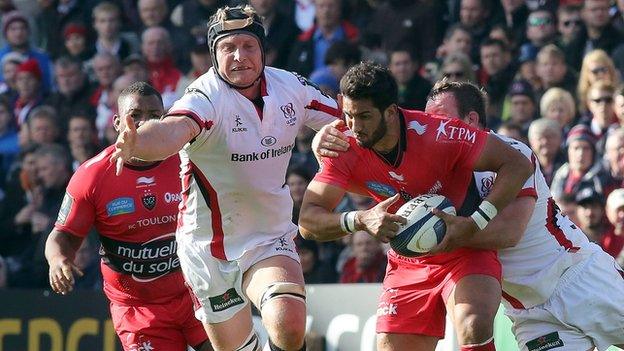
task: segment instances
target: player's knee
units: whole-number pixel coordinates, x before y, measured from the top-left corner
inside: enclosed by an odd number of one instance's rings
[[[493,317],[488,314],[470,313],[462,313],[459,315],[455,314],[455,326],[458,336],[460,344],[479,344],[491,338],[493,334]]]
[[[277,345],[290,345],[296,347],[301,344],[305,337],[305,313],[284,313],[270,314],[270,315],[263,313],[263,319],[267,328],[268,333],[271,339],[275,341]],[[292,349],[291,347],[286,349]]]

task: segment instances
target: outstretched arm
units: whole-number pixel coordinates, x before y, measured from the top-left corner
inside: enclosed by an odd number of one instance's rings
[[[192,119],[185,116],[169,116],[159,120],[151,120],[146,122],[137,129],[134,124],[134,122],[130,116],[124,116],[127,127],[119,135],[115,144],[116,149],[111,158],[111,162],[117,162],[117,172],[119,175],[122,163],[134,158],[150,161],[162,160],[178,152],[187,143],[200,133],[200,127]]]

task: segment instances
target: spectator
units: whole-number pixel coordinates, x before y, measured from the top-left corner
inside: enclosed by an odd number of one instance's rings
[[[3,194],[2,190],[4,187],[4,182],[11,166],[19,153],[18,135],[15,123],[8,100],[0,98],[0,175],[2,178],[0,179],[0,193]]]
[[[190,53],[191,68],[185,76],[181,77],[177,87],[176,96],[182,96],[186,88],[196,79],[208,71],[211,66],[212,68],[212,61],[208,46],[204,44],[194,46]]]
[[[555,202],[560,209],[562,215],[569,217],[572,222],[576,224],[580,222],[576,216],[576,194],[561,194],[557,197],[554,197]]]
[[[13,113],[16,120],[16,124],[20,127],[27,121],[33,108],[41,104],[43,97],[41,86],[42,72],[36,60],[32,59],[28,59],[18,66],[16,74],[16,82],[17,98],[14,104]]]
[[[605,153],[603,163],[604,172],[606,173],[607,177],[604,193],[607,197],[610,192],[617,188],[620,188],[624,186],[624,128],[619,127],[612,130],[607,134],[605,145]]]
[[[287,64],[288,59],[292,46],[300,32],[299,29],[293,19],[282,14],[277,8],[278,0],[250,0],[250,4],[255,8],[257,12],[263,19],[263,23],[267,34],[266,61],[267,65],[279,68],[285,68]]]
[[[63,48],[59,56],[68,56],[75,60],[82,62],[87,62],[93,55],[92,48],[87,46],[87,29],[84,25],[76,23],[70,23],[63,29]]]
[[[505,20],[504,25],[512,31],[513,37],[520,41],[524,38],[526,31],[526,22],[529,14],[529,10],[525,1],[515,0],[502,0],[501,3],[503,9],[504,15]]]
[[[480,57],[481,69],[479,75],[479,83],[486,88],[490,101],[487,113],[488,117],[495,116],[497,117],[501,115],[502,107],[509,86],[515,74],[515,69],[512,64],[511,54],[503,42],[495,39],[486,39],[481,43],[480,52]]]
[[[35,21],[37,26],[38,40],[36,45],[55,59],[61,54],[63,38],[62,37],[63,31],[69,23],[84,23],[87,18],[85,11],[85,2],[81,1],[61,0],[59,1],[38,1],[41,10],[36,17]]]
[[[298,224],[299,212],[301,205],[303,201],[303,196],[308,185],[312,178],[312,175],[304,168],[295,166],[288,169],[286,176],[286,183],[289,187],[291,196],[293,200],[293,213],[292,217],[293,223]]]
[[[145,58],[147,65],[150,84],[162,95],[165,111],[180,97],[176,95],[177,86],[182,76],[181,71],[175,66],[173,58],[171,54],[172,48],[171,37],[165,28],[161,27],[150,27],[143,32],[141,49],[143,57]]]
[[[564,53],[555,44],[549,44],[542,48],[537,55],[536,73],[541,80],[541,87],[538,92],[538,96],[543,95],[545,91],[551,88],[556,87],[564,89],[573,95],[576,91],[576,86],[578,79],[576,75],[566,64]]]
[[[497,127],[496,133],[505,136],[519,141],[525,144],[528,144],[528,139],[527,141],[526,133],[520,125],[511,121],[505,121]]]
[[[446,79],[450,81],[468,81],[476,83],[476,76],[471,62],[469,56],[462,53],[457,52],[448,55],[444,60],[440,69],[437,80]]]
[[[540,101],[540,114],[543,118],[553,120],[557,122],[560,128],[563,137],[567,136],[569,130],[573,126],[576,114],[576,105],[571,93],[561,88],[555,87],[547,90],[542,97]]]
[[[603,238],[601,247],[617,260],[621,267],[623,263],[622,251],[624,247],[624,189],[616,189],[607,197],[606,214],[608,219],[612,226],[612,231],[608,232]]]
[[[160,27],[166,29],[169,36],[175,38],[175,41],[171,43],[172,47],[171,53],[172,58],[176,65],[185,69],[189,67],[185,53],[189,51],[193,46],[189,31],[180,29],[174,26],[169,17],[169,8],[166,0],[138,0],[138,10],[142,25],[139,32],[143,34],[140,42],[144,42],[143,35],[146,30],[151,28]],[[200,14],[205,11],[199,10],[194,14],[192,14],[193,18],[199,18],[198,26],[203,21],[207,21],[208,17],[202,18]],[[206,34],[207,27],[203,28],[197,27]],[[201,40],[201,43],[205,43],[205,37]],[[197,0],[191,0],[192,3],[197,3]],[[197,4],[199,7],[204,5]],[[167,104],[164,108],[167,109]]]
[[[296,145],[296,149],[294,150],[289,163],[289,167],[295,166],[299,166],[307,170],[308,173],[313,174],[317,172],[319,166],[317,160],[314,155],[311,148],[312,141],[315,133],[312,129],[306,127],[299,130],[295,141]]]
[[[174,24],[181,29],[181,31],[192,37],[192,42],[196,44],[202,43],[206,44],[206,38],[209,18],[215,13],[217,9],[227,4],[227,0],[185,0],[177,2],[181,3],[175,7],[172,12],[171,19],[175,18]],[[148,18],[163,12],[163,5],[165,1],[144,1],[139,1],[140,4],[139,9],[143,8],[143,13],[142,18],[147,27],[162,26],[166,22],[166,18],[160,19],[156,18],[152,20]],[[148,16],[145,9],[151,6],[153,15]],[[251,4],[258,12],[258,8],[254,5],[252,0]],[[262,17],[266,16],[263,13],[257,12]],[[298,29],[292,35],[296,36]],[[166,3],[164,11],[166,15]]]
[[[296,43],[294,43],[287,65],[288,69],[307,77],[315,70],[325,67],[324,61],[327,50],[333,42],[342,41],[356,42],[359,38],[359,30],[351,23],[343,19],[340,0],[315,0],[316,10],[315,16],[316,22],[314,26],[300,35]]]
[[[420,76],[419,71],[419,64],[410,48],[406,47],[397,47],[390,52],[389,70],[397,83],[398,87],[398,103],[401,108],[410,109],[424,110],[427,96],[432,86],[427,80]]]
[[[537,106],[533,89],[530,83],[524,80],[517,80],[512,83],[508,93],[509,105],[509,115],[503,115],[503,120],[508,120],[522,127],[522,135],[526,138],[529,126],[535,117],[537,110]]]
[[[386,266],[386,256],[383,252],[381,244],[379,241],[364,231],[358,231],[352,234],[352,255],[345,264],[341,273],[340,279],[340,283],[377,283],[382,282],[385,274]]]
[[[599,193],[591,187],[587,187],[579,190],[579,191],[576,195],[576,216],[578,220],[577,223],[590,240],[595,243],[601,246],[603,238],[611,228],[609,226],[605,221],[605,203],[603,195]]]
[[[304,277],[305,284],[312,284],[337,283],[337,275],[331,266],[320,260],[319,255],[319,245],[316,241],[303,239],[298,235],[295,239],[296,248],[300,258]]]
[[[147,68],[147,64],[144,58],[139,54],[132,54],[126,58],[123,62],[123,73],[133,77],[137,81],[149,81],[149,73]]]
[[[579,35],[583,26],[583,21],[581,18],[581,8],[576,5],[560,5],[557,11],[557,29],[559,32],[559,37],[557,40],[557,44],[564,52],[568,52],[568,47],[573,40]],[[573,62],[568,62],[568,64],[573,65]]]
[[[552,119],[541,118],[532,122],[528,130],[528,139],[530,147],[536,155],[541,169],[548,186],[551,185],[555,171],[565,162],[565,158],[562,153],[560,147],[562,143],[562,132],[558,123]]]
[[[472,48],[473,42],[471,34],[469,30],[460,24],[454,24],[448,28],[445,35],[442,43],[438,48],[436,52],[436,59],[441,62],[448,56],[458,52],[470,56]]]
[[[381,46],[384,50],[388,51],[401,45],[407,44],[412,46],[415,60],[420,63],[429,62],[435,58],[436,50],[444,33],[443,23],[437,19],[442,18],[444,9],[441,1],[417,0],[411,1],[381,1],[374,11],[369,22],[366,27],[366,31],[378,35],[381,39]]]
[[[17,70],[19,65],[27,59],[23,55],[16,52],[13,52],[8,54],[3,57],[1,63],[2,73],[4,78],[4,82],[0,82],[0,94],[7,98],[9,102],[13,103],[17,99],[16,76]]]
[[[624,86],[619,86],[616,90],[614,94],[614,108],[617,120],[617,127],[624,126]]]
[[[568,158],[568,162],[561,166],[556,172],[553,178],[551,189],[553,195],[557,200],[564,195],[572,195],[577,193],[580,188],[587,186],[593,187],[596,191],[603,192],[605,176],[600,165],[597,161],[595,145],[596,141],[595,137],[588,126],[578,125],[570,130],[566,142]]]
[[[16,52],[22,54],[27,58],[31,58],[37,61],[41,73],[42,89],[46,92],[50,91],[52,85],[51,62],[47,53],[31,47],[29,42],[30,38],[30,28],[26,17],[18,11],[13,11],[6,14],[2,17],[2,28],[4,37],[6,38],[7,44],[4,48],[0,49],[0,60],[7,54],[11,52]],[[4,81],[3,75],[0,75],[0,81]]]
[[[67,139],[72,159],[72,171],[75,171],[82,163],[91,158],[98,152],[100,151],[99,145],[97,143],[97,134],[94,121],[91,117],[83,115],[74,115],[69,118]]]
[[[100,53],[95,55],[92,61],[92,65],[97,85],[89,99],[90,103],[94,108],[96,112],[95,119],[97,124],[106,124],[112,115],[113,113],[110,105],[109,104],[109,96],[115,79],[121,75],[121,67],[119,59],[115,56],[109,53]]]
[[[595,136],[597,140],[597,149],[598,155],[602,155],[604,151],[604,144],[607,132],[617,121],[614,108],[614,102],[613,98],[615,90],[613,86],[607,82],[601,81],[591,86],[587,94],[589,113],[584,116],[580,123],[589,126],[592,132]]]
[[[325,62],[324,67],[311,73],[309,80],[318,85],[321,90],[336,99],[339,88],[339,82],[342,77],[351,66],[360,62],[361,54],[357,45],[344,41],[336,41],[330,45],[326,53]]]
[[[57,114],[53,107],[46,105],[42,105],[33,109],[30,117],[27,122],[30,142],[39,145],[48,145],[59,141],[59,138],[61,134]]]
[[[577,96],[579,100],[579,111],[583,113],[588,110],[587,97],[587,93],[592,85],[599,81],[605,81],[610,83],[614,86],[618,86],[620,82],[619,75],[611,59],[605,51],[601,50],[596,50],[589,53],[584,57],[582,66],[579,77],[577,88]]]
[[[103,53],[108,53],[116,56],[121,60],[131,54],[131,45],[125,38],[120,37],[121,21],[121,12],[118,6],[114,2],[104,1],[95,6],[92,11],[93,24],[97,37],[93,45],[95,46],[90,50],[98,54]]]
[[[67,129],[68,118],[73,115],[78,114],[86,114],[93,117],[95,108],[91,104],[90,99],[93,90],[90,86],[87,77],[82,68],[82,64],[68,57],[60,57],[55,63],[54,67],[55,75],[55,80],[58,87],[58,91],[52,94],[46,99],[46,103],[54,107],[57,112],[61,129],[64,135]]]
[[[37,177],[41,180],[42,190],[41,201],[33,207],[29,219],[33,237],[28,247],[19,257],[20,267],[9,275],[9,283],[10,287],[33,288],[45,288],[49,285],[47,274],[48,267],[44,257],[45,240],[52,227],[65,193],[65,188],[71,175],[68,153],[61,145],[53,144],[38,149],[36,153]]]
[[[479,57],[480,44],[487,40],[492,23],[491,19],[492,15],[492,2],[487,0],[459,0],[460,4],[459,19],[459,23],[461,24],[470,31],[473,42],[473,46],[471,52],[471,58],[475,59]]]
[[[556,29],[555,20],[553,14],[547,10],[540,9],[530,12],[530,13],[527,19],[526,36],[529,41],[522,45],[521,50],[526,52],[533,57],[546,45],[551,43],[555,40],[556,34]]]
[[[611,23],[609,14],[610,4],[611,0],[584,0],[581,11],[581,17],[585,25],[581,30],[577,37],[570,43],[570,50],[568,53],[574,55],[569,61],[577,64],[583,56],[598,48],[604,50],[607,54],[611,54],[618,44],[622,43],[622,38],[619,33]]]

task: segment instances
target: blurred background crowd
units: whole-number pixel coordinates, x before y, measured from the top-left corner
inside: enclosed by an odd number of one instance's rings
[[[181,96],[188,84],[211,68],[211,58],[206,44],[207,20],[220,6],[250,3],[264,19],[267,36],[266,64],[294,71],[310,79],[329,95],[336,96],[340,78],[352,64],[368,59],[388,66],[398,84],[400,107],[423,110],[431,85],[440,79],[474,81],[489,94],[488,128],[526,143],[533,149],[558,205],[595,242],[624,265],[624,85],[624,0],[183,0],[0,0],[0,216],[0,288],[48,288],[47,264],[43,254],[44,243],[54,223],[69,179],[78,166],[116,140],[112,123],[119,91],[136,81],[148,81],[162,94],[166,109]],[[386,247],[364,232],[358,232],[338,242],[318,243],[296,238],[307,283],[378,282],[384,277]],[[293,220],[296,224],[304,190],[318,168],[310,147],[314,132],[306,129],[299,135],[287,179],[295,205]],[[80,250],[75,263],[86,273],[77,282],[77,289],[100,289],[98,242],[95,232]],[[337,210],[367,209],[374,204],[369,198],[348,194]]]

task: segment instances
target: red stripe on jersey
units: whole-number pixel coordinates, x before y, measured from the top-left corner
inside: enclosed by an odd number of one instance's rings
[[[201,302],[188,283],[185,280],[184,284],[186,287],[188,291],[192,301],[193,305],[195,311],[196,311],[203,307],[202,306]]]
[[[188,196],[190,192],[191,167],[187,164],[184,172],[182,178],[181,200],[181,204],[178,217],[177,226],[178,229],[183,226],[183,217],[186,212],[187,208]]]
[[[213,125],[213,121],[206,121],[202,119],[193,111],[186,109],[179,109],[177,110],[171,111],[167,113],[165,117],[170,116],[182,115],[190,118],[197,123],[200,128],[203,129],[210,130]]]
[[[210,246],[211,252],[214,257],[224,260],[226,260],[224,245],[224,235],[222,225],[222,220],[217,195],[214,189],[197,166],[192,163],[190,163],[194,177],[207,205],[211,211],[211,217],[213,236]]]
[[[558,243],[568,251],[572,252],[576,252],[581,248],[575,247],[571,241],[565,236],[565,234],[557,224],[556,214],[558,213],[558,208],[555,203],[551,196],[548,200],[547,216],[546,223],[546,227],[550,234],[554,236]]]
[[[511,304],[511,306],[517,309],[526,309],[522,303],[517,299],[513,297],[504,291],[502,291],[502,297]]]
[[[517,197],[532,197],[537,198],[538,196],[535,188],[524,188],[526,189],[522,189],[518,194]]]
[[[324,112],[335,117],[340,118],[342,114],[340,110],[331,106],[322,103],[317,100],[312,100],[309,105],[308,104],[305,108],[314,110]]]

